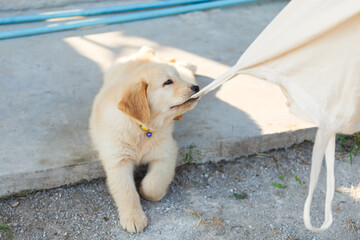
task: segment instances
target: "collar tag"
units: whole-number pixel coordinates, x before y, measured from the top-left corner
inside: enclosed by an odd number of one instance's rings
[[[140,124],[139,126],[142,130],[146,131],[146,135],[147,137],[151,137],[152,135],[152,130],[149,129],[144,127],[144,126]]]

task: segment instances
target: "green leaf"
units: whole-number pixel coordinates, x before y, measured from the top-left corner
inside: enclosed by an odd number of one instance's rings
[[[295,177],[295,181],[299,182],[300,186],[302,184],[301,180],[296,176]]]
[[[194,163],[201,160],[202,154],[200,150],[199,150],[195,144],[190,144],[188,152],[185,155],[184,162],[187,163]]]
[[[272,183],[273,186],[280,189],[284,189],[288,186],[282,184],[276,183]]]
[[[99,208],[92,205],[90,206],[94,211],[98,211],[99,209]]]
[[[13,233],[12,235],[11,227],[10,227],[6,225],[0,224],[0,231],[4,231],[8,233],[11,238],[13,238]]]
[[[279,176],[279,178],[283,183],[285,178],[284,179],[284,174],[283,172],[281,176]]]
[[[335,192],[341,194],[342,194],[342,192],[336,189],[335,188]]]
[[[353,157],[355,157],[358,153],[360,150],[360,132],[358,132],[351,135],[345,135],[337,134],[338,139],[340,147],[340,151],[343,152],[343,147],[346,146],[344,143],[352,144],[351,150],[349,150],[350,163],[352,166],[353,161]]]
[[[338,134],[337,136],[339,140],[340,150],[340,152],[343,152],[343,143],[346,136]]]
[[[246,199],[248,198],[248,195],[244,192],[243,192],[239,194],[237,193],[233,193],[234,197],[239,200]]]

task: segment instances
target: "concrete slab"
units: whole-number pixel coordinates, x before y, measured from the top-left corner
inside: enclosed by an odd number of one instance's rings
[[[1,41],[0,48],[0,196],[6,196],[23,190],[51,188],[103,176],[103,172],[95,152],[92,150],[88,133],[88,120],[93,99],[101,85],[103,74],[118,56],[132,54],[145,44],[154,48],[161,57],[190,61],[198,66],[198,83],[204,86],[229,68],[268,23],[288,3],[283,1],[256,4],[249,4],[226,8],[150,20],[63,32]],[[237,80],[232,80],[202,99],[195,110],[186,114],[181,122],[177,122],[174,136],[178,141],[180,149],[179,156],[179,165],[185,161],[200,162],[227,160],[260,151],[284,147],[314,138],[314,130],[312,125],[296,118],[289,113],[279,88],[264,81],[247,76],[239,76]],[[0,27],[1,31],[12,28],[28,27],[47,23],[36,23]],[[92,7],[101,7],[100,3]]]

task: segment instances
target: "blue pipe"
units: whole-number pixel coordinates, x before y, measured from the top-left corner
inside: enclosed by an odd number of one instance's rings
[[[98,25],[102,25],[134,21],[166,16],[189,12],[210,9],[214,8],[223,7],[244,3],[262,1],[260,0],[223,0],[219,1],[213,1],[209,2],[177,7],[155,10],[147,11],[125,14],[120,14],[116,16],[107,17],[92,19],[71,22],[59,24],[53,24],[39,27],[0,32],[0,39],[6,39],[34,35],[47,33],[67,30]]]
[[[47,13],[39,14],[18,16],[2,17],[0,19],[0,24],[7,24],[27,22],[37,21],[41,21],[54,18],[61,18],[79,16],[87,16],[103,14],[116,13],[120,12],[142,10],[156,8],[172,6],[178,5],[195,3],[211,1],[209,0],[168,0],[166,1],[162,1],[141,3],[124,5],[118,6],[98,8],[89,9],[81,10],[74,10],[68,11]]]

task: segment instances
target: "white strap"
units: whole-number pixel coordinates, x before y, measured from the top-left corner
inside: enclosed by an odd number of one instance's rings
[[[191,96],[191,98],[196,98],[201,97],[209,92],[213,90],[227,81],[231,79],[237,75],[239,71],[238,67],[235,65],[223,74],[221,75],[212,82],[203,88],[197,93]]]
[[[304,210],[304,221],[306,228],[312,231],[317,232],[321,232],[329,228],[332,223],[332,212],[331,207],[335,189],[334,165],[335,155],[335,146],[336,134],[319,128],[316,135],[312,158],[312,163],[308,196],[305,203]],[[320,228],[313,227],[311,224],[311,219],[310,212],[313,195],[314,191],[316,187],[321,168],[324,155],[326,159],[327,177],[327,188],[325,206],[325,219],[323,223]]]

